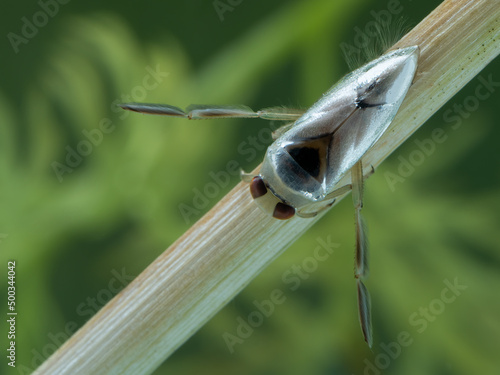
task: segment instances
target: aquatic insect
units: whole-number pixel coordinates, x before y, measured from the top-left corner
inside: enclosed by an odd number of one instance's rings
[[[363,156],[388,128],[403,101],[415,75],[419,53],[419,46],[410,46],[389,52],[346,75],[305,112],[278,107],[264,109],[256,112],[245,106],[221,106],[191,105],[184,111],[177,107],[159,104],[127,103],[120,105],[124,109],[144,113],[198,119],[221,118],[259,118],[271,120],[281,120],[290,122],[273,133],[274,142],[269,146],[258,175],[242,173],[243,180],[249,182],[251,195],[260,209],[277,219],[289,219],[295,215],[304,218],[308,218],[331,206],[337,197],[351,190],[355,211],[356,234],[355,275],[357,285],[359,317],[364,339],[371,348],[372,338],[370,296],[363,282],[368,275],[368,249],[361,209],[363,205],[363,183],[365,178],[373,172],[373,168],[365,174],[362,163]],[[339,182],[347,173],[351,173],[351,184],[338,187]]]

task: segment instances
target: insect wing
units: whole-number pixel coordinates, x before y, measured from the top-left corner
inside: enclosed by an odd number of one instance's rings
[[[417,65],[418,53],[418,47],[414,46],[402,49],[389,53],[353,72],[349,77],[353,82],[352,89],[357,91],[356,109],[348,119],[336,130],[332,140],[328,161],[329,167],[326,178],[326,185],[331,188],[338,182],[380,137],[386,130],[394,118],[413,80]]]
[[[334,188],[339,181],[380,137],[385,131],[396,114],[413,79],[417,65],[418,47],[413,46],[388,53],[347,75],[326,93],[287,131],[282,134],[268,149],[260,174],[276,195],[283,198],[298,209],[312,201],[322,201]]]

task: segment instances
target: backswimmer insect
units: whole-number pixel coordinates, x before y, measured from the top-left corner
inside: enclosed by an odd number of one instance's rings
[[[361,214],[363,203],[363,181],[374,169],[364,174],[362,157],[384,133],[394,118],[415,76],[419,53],[419,46],[410,46],[389,52],[346,75],[305,112],[278,107],[264,109],[256,112],[245,106],[223,106],[191,105],[184,111],[179,108],[168,105],[137,103],[120,104],[123,109],[144,113],[198,119],[229,118],[259,118],[271,120],[290,121],[273,133],[273,142],[268,148],[258,175],[253,175],[242,172],[242,179],[249,183],[251,194],[256,204],[265,212],[277,219],[285,220],[297,216],[308,219],[332,205],[337,197],[351,190],[355,212],[356,235],[355,274],[357,286],[359,318],[365,341],[372,347],[371,306],[369,293],[363,282],[368,275],[368,249],[364,223]],[[339,187],[337,185],[343,176],[350,172],[351,184]]]

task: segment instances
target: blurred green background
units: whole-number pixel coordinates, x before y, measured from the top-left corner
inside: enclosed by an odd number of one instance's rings
[[[121,112],[114,104],[130,100],[173,104],[182,108],[192,103],[246,104],[255,109],[278,105],[308,107],[348,70],[341,46],[355,45],[355,36],[378,14],[394,6],[394,1],[357,0],[338,2],[322,0],[300,1],[205,1],[197,0],[157,2],[75,1],[65,3],[22,1],[10,4],[0,17],[3,38],[0,83],[0,254],[2,307],[6,298],[8,258],[17,261],[17,370],[10,371],[3,356],[0,373],[28,373],[59,346],[66,336],[84,323],[113,295],[149,264],[239,181],[236,176],[187,221],[179,210],[180,203],[193,207],[194,193],[213,181],[210,174],[225,170],[227,161],[234,160],[246,171],[255,168],[265,152],[247,153],[248,140],[270,125],[264,120],[226,120],[198,122]],[[498,111],[500,96],[498,84],[486,99],[477,99],[476,90],[484,80],[500,81],[500,63],[497,59],[455,96],[381,166],[366,185],[365,211],[371,246],[371,276],[367,284],[372,292],[374,336],[373,353],[364,344],[358,322],[353,274],[354,231],[352,202],[346,198],[280,257],[163,364],[154,374],[462,374],[499,374],[500,304],[498,290],[500,283],[500,169]],[[255,308],[254,301],[266,300],[275,288],[284,291],[287,300],[231,354],[222,337],[224,332],[235,334],[239,317],[245,319]],[[308,260],[319,239],[329,238],[340,246],[292,292],[282,278],[289,269]],[[413,27],[440,3],[434,0],[399,0],[391,24],[402,16]],[[433,129],[443,128],[447,139],[422,153],[418,145],[430,140]],[[407,160],[415,166],[396,184],[387,181]],[[2,318],[1,349],[7,346],[7,325]],[[468,287],[446,292],[447,281]],[[406,347],[395,344],[406,333]],[[41,25],[30,28],[25,20]]]

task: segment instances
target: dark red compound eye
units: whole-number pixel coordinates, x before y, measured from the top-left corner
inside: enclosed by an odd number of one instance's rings
[[[295,208],[289,205],[279,202],[281,203],[277,203],[275,209],[273,213],[273,217],[277,219],[284,220],[289,219],[294,216],[295,212]]]
[[[265,195],[268,191],[261,177],[257,176],[252,179],[252,180],[250,184],[250,191],[253,198],[256,199]]]
[[[264,182],[260,176],[255,176],[250,183],[250,191],[253,198],[262,209],[269,214],[272,214],[273,217],[277,219],[284,220],[288,219],[294,216],[295,212],[295,208],[289,205],[282,202],[269,191]]]

